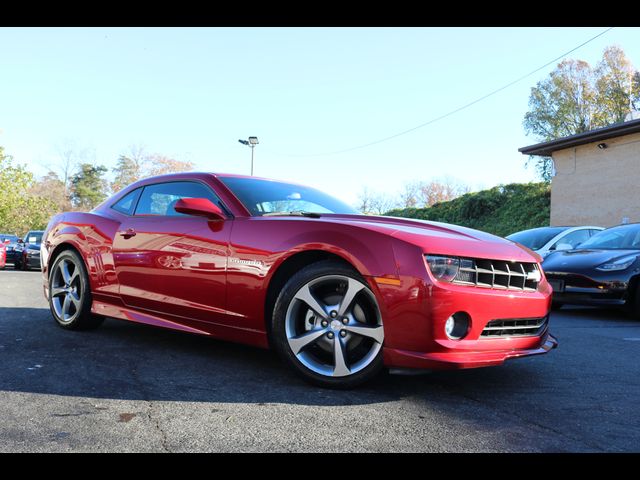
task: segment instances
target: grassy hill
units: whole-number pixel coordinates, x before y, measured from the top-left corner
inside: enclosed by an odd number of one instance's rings
[[[538,183],[514,184],[496,186],[490,189],[464,195],[453,200],[436,204],[431,207],[396,209],[389,211],[385,215],[437,221],[460,225],[481,230],[501,236],[505,236],[520,230],[549,225],[550,211],[550,185],[546,183]]]

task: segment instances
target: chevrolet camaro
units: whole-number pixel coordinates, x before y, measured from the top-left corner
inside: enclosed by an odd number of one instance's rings
[[[472,229],[433,222],[358,214],[352,207],[311,187],[254,177],[192,172],[147,178],[130,185],[88,213],[70,211],[51,218],[40,245],[44,291],[54,319],[62,328],[74,330],[96,328],[106,316],[274,349],[290,367],[308,381],[324,387],[351,388],[372,378],[385,367],[397,371],[482,367],[502,364],[507,359],[545,353],[558,345],[548,328],[551,292],[536,254],[510,241]]]

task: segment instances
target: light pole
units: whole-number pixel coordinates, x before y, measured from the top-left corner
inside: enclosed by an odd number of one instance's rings
[[[251,147],[251,176],[253,176],[254,168],[254,150],[255,146],[259,143],[258,138],[254,136],[250,136],[247,140],[243,140],[241,139],[237,141],[240,141],[238,142]]]

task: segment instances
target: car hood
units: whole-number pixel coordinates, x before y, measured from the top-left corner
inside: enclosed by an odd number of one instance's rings
[[[631,255],[640,255],[640,250],[634,249],[626,249],[622,250],[614,249],[578,249],[553,252],[545,259],[542,265],[544,271],[549,272],[580,272],[586,269],[592,269],[604,263],[611,262],[623,257]]]
[[[353,215],[323,215],[322,218],[334,222],[347,224],[389,235],[421,247],[425,253],[461,256],[462,257],[496,259],[510,261],[533,262],[541,261],[541,257],[525,247],[500,237],[484,232],[465,227],[445,223],[422,220],[379,216]]]

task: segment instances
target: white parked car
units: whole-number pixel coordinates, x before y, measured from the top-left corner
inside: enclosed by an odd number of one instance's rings
[[[530,229],[514,233],[505,238],[523,245],[539,254],[544,258],[554,251],[561,250],[569,250],[575,248],[588,239],[594,234],[604,229],[603,227],[593,226],[578,226],[574,227],[566,226],[560,226],[556,227],[542,227]]]

